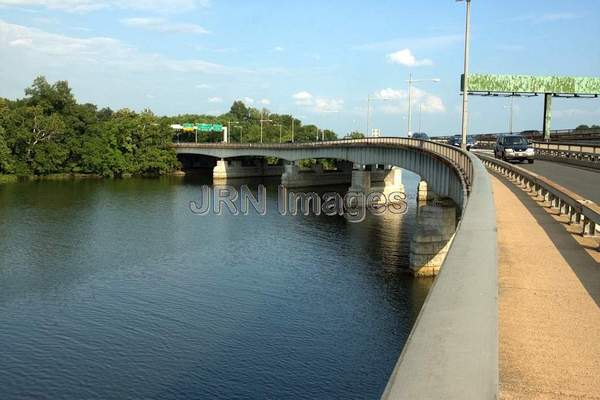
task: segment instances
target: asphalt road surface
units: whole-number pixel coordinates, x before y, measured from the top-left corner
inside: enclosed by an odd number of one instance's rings
[[[534,164],[530,164],[522,163],[517,165],[537,174],[545,177],[570,190],[589,200],[600,203],[600,170],[593,170],[562,163],[546,161],[536,160]]]

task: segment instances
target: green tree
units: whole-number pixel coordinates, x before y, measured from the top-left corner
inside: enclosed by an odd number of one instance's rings
[[[235,117],[236,120],[241,121],[248,121],[250,118],[250,113],[244,102],[240,101],[235,101],[231,106],[229,114],[230,114]]]
[[[356,131],[352,131],[348,136],[348,138],[353,139],[360,139],[365,138],[365,135],[363,133]]]
[[[0,174],[10,174],[14,173],[14,162],[12,154],[5,139],[4,134],[4,128],[0,125]]]

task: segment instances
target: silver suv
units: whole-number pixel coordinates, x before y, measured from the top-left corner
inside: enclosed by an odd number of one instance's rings
[[[494,157],[507,161],[523,161],[527,160],[531,165],[534,161],[535,151],[529,144],[528,140],[521,136],[506,135],[498,137],[494,150]]]

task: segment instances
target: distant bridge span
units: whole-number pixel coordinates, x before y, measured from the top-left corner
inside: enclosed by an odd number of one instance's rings
[[[307,143],[267,144],[186,143],[172,144],[177,154],[192,154],[216,157],[222,159],[250,156],[263,157],[273,157],[291,161],[306,159],[321,159],[326,158],[344,160],[363,165],[393,165],[416,173],[428,183],[428,187],[440,196],[450,198],[462,208],[466,205],[466,199],[473,180],[473,168],[469,155],[453,147],[444,144],[405,138],[371,138]]]

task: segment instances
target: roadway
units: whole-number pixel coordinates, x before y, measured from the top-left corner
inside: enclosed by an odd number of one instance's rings
[[[597,203],[600,203],[600,170],[594,170],[562,163],[548,161],[536,160],[534,164],[519,164],[519,166],[530,171],[547,178],[569,190]]]

